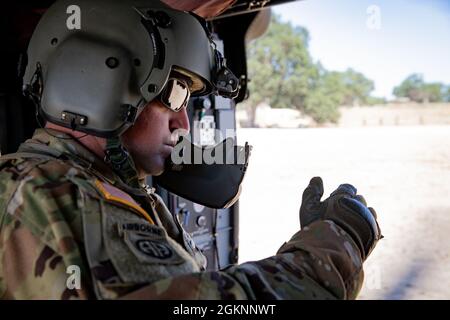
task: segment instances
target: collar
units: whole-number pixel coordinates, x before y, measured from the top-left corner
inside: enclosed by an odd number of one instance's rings
[[[70,158],[74,158],[79,160],[95,170],[108,180],[113,183],[117,181],[122,181],[119,177],[105,162],[86,147],[79,142],[79,140],[66,133],[61,132],[53,129],[42,129],[36,129],[36,130],[32,138],[26,141],[23,145],[28,146],[33,144],[44,145],[57,152],[65,155]]]

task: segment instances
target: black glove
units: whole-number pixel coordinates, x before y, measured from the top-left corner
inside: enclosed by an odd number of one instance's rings
[[[364,261],[375,246],[378,240],[382,238],[381,232],[376,219],[376,211],[372,208],[368,208],[365,200],[361,195],[357,195],[357,189],[349,184],[342,184],[325,200],[321,202],[320,200],[324,192],[322,179],[319,177],[313,177],[303,194],[302,203],[300,210],[300,224],[302,228],[318,220],[329,220],[334,222],[351,236],[359,248]]]

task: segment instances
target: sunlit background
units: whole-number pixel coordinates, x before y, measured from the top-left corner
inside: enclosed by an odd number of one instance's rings
[[[240,202],[240,262],[261,259],[271,255],[299,229],[298,211],[303,190],[312,176],[321,176],[325,182],[325,198],[340,184],[346,182],[354,184],[378,213],[380,225],[385,237],[365,264],[366,280],[359,299],[450,299],[450,58],[450,5],[448,1],[390,0],[376,1],[354,0],[313,0],[296,2],[272,8],[272,23],[265,35],[248,45],[249,74],[252,79],[249,101],[237,107],[238,139],[240,143],[247,141],[254,147]]]

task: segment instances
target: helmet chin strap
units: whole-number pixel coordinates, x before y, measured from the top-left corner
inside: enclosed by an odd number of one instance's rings
[[[105,152],[106,154],[105,158],[105,162],[110,164],[115,173],[121,178],[124,183],[133,188],[140,188],[139,181],[137,171],[134,162],[128,152],[123,146],[121,142],[120,137],[115,137],[113,138],[108,138],[107,140]]]

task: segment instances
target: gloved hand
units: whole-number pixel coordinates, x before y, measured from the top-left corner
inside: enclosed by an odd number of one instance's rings
[[[319,177],[313,177],[303,194],[302,203],[300,210],[300,224],[302,229],[312,223],[318,220],[330,220],[334,222],[351,236],[359,248],[364,261],[373,249],[378,241],[382,237],[381,232],[376,219],[377,218],[375,210],[370,207],[368,208],[365,200],[361,195],[357,195],[357,189],[349,184],[342,184],[325,200],[321,202],[320,200],[324,192],[322,179]]]

